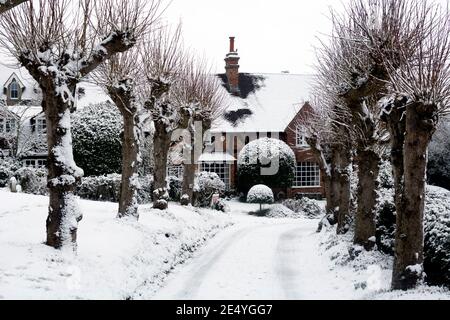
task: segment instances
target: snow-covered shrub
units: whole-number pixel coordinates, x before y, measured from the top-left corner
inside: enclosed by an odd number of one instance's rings
[[[109,175],[89,177],[82,178],[81,184],[77,187],[76,194],[83,199],[97,201],[114,202],[118,202],[120,197],[121,175],[117,174],[109,174]],[[141,188],[138,191],[138,204],[151,203],[151,192],[153,181],[152,176],[146,176],[144,177],[139,177],[138,180]]]
[[[223,213],[229,212],[230,209],[229,208],[224,199],[220,199],[213,205],[213,209],[218,211],[225,212]]]
[[[269,208],[256,213],[259,216],[268,217],[266,218],[283,219],[283,218],[298,219],[303,218],[303,214],[295,212],[285,206],[281,204],[275,204]]]
[[[394,189],[380,189],[378,193],[379,193],[379,197],[376,210],[377,214],[376,242],[378,249],[383,252],[387,254],[393,255],[394,253],[396,222],[396,210],[394,200]]]
[[[225,184],[216,173],[206,172],[201,172],[195,177],[194,194],[194,202],[195,206],[200,207],[211,207],[212,198],[214,194],[219,194],[223,195],[226,188]]]
[[[253,187],[252,187],[248,193],[247,198],[247,202],[249,203],[260,204],[260,210],[262,210],[262,205],[265,204],[270,204],[274,203],[274,195],[272,190],[268,187],[260,184]]]
[[[147,175],[145,176],[139,176],[138,179],[140,187],[138,190],[138,203],[141,204],[148,204],[152,202],[153,179],[153,175]]]
[[[10,178],[13,177],[15,171],[16,171],[22,167],[19,162],[11,158],[8,158],[4,159],[0,159],[0,188],[3,188],[7,186]]]
[[[301,214],[305,217],[311,219],[318,219],[325,216],[325,211],[316,200],[311,199],[304,197],[299,200],[295,200],[291,199],[285,200],[282,204],[286,207],[295,212]]]
[[[425,250],[424,248],[425,260],[424,265],[429,283],[435,285],[445,285],[450,288],[450,192],[437,187],[428,187],[427,200],[425,219]]]
[[[29,167],[25,167],[16,171],[14,175],[17,180],[18,184],[21,186],[22,192],[29,194],[38,195],[45,195],[48,193],[47,184],[47,169],[37,169]]]
[[[169,193],[169,192],[167,188],[160,188],[153,191],[153,200],[154,198],[153,207],[154,209],[163,210],[164,210],[168,209]]]
[[[101,104],[91,105],[86,107],[76,113],[73,117],[73,146],[74,158],[78,166],[84,170],[86,176],[98,176],[121,172],[122,154],[122,140],[121,136],[123,129],[122,117],[116,107],[110,103],[106,102]]]
[[[450,192],[444,189],[437,187],[428,186],[425,202],[424,228],[425,232],[424,261],[425,272],[430,283],[436,285],[445,285],[450,287]],[[377,245],[380,250],[391,255],[394,253],[395,237],[395,214],[394,193],[392,189],[382,189],[380,192],[380,203],[378,207],[377,232]]]
[[[118,174],[109,174],[111,175],[100,176],[96,176],[86,177],[82,178],[81,184],[77,188],[77,195],[84,199],[98,201],[114,202],[118,202],[120,193],[121,176]]]
[[[427,174],[430,185],[431,184],[445,188],[450,190],[450,121],[446,121],[448,122],[443,122],[434,136],[429,148],[429,153],[428,170]]]
[[[171,201],[173,201],[177,202],[181,200],[182,186],[182,179],[179,178],[175,176],[170,176],[168,177],[169,191],[169,197]]]
[[[0,188],[3,188],[7,186],[9,179],[13,176],[13,172],[6,167],[0,166]]]
[[[280,140],[267,138],[263,138],[252,142],[243,148],[238,158],[238,187],[241,192],[247,193],[250,188],[256,184],[262,184],[274,189],[281,188],[291,187],[294,182],[296,161],[295,154],[287,144]]]

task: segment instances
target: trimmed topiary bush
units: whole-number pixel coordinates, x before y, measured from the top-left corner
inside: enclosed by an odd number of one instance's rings
[[[121,173],[122,157],[122,140],[121,136],[123,129],[122,117],[116,107],[110,103],[100,103],[102,104],[91,105],[84,108],[75,114],[73,118],[73,148],[75,163],[84,170],[86,176],[100,176],[115,173]]]
[[[262,206],[265,204],[273,204],[274,202],[274,195],[272,190],[268,187],[264,185],[257,185],[253,187],[252,187],[248,193],[247,198],[247,203],[259,204],[260,206],[260,211],[262,211]]]
[[[238,158],[238,187],[240,192],[247,193],[254,184],[260,184],[265,185],[273,189],[280,188],[288,188],[292,186],[295,176],[296,157],[293,151],[287,144],[280,140],[267,138],[263,138],[252,142],[244,147]]]

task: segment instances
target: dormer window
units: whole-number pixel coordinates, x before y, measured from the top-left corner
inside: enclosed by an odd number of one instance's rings
[[[298,147],[305,148],[309,146],[306,139],[307,138],[306,131],[303,127],[299,125],[296,129],[296,146]]]
[[[14,100],[18,100],[19,98],[19,84],[14,80],[15,81],[11,82],[10,89],[10,99]]]

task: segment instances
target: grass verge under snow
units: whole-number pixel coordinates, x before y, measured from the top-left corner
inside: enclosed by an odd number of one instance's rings
[[[390,300],[450,300],[450,291],[447,289],[423,285],[416,289],[405,292],[403,291],[390,291],[393,261],[393,258],[378,251],[367,252],[362,248],[352,244],[353,237],[352,233],[342,236],[337,236],[335,228],[329,228],[318,235],[318,244],[320,253],[324,258],[330,273],[334,274],[336,282],[347,287],[350,294],[347,299]]]
[[[116,219],[117,204],[79,200],[84,217],[79,226],[78,237],[78,255],[55,250],[44,245],[48,198],[21,194],[13,194],[0,189],[0,299],[139,299],[141,292],[145,292],[147,296],[160,288],[169,272],[176,266],[183,263],[192,256],[193,252],[220,231],[231,224],[228,216],[218,212],[209,210],[198,210],[171,204],[169,210],[161,212],[146,206],[140,207],[140,222]]]

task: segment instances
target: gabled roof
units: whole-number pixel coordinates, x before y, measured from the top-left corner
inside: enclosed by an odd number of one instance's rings
[[[22,89],[26,87],[25,86],[21,80],[17,75],[15,72],[13,73],[12,73],[9,79],[4,83],[3,87],[6,88],[15,80],[18,83]]]
[[[255,132],[284,132],[290,123],[303,107],[304,103],[310,99],[311,90],[314,79],[314,75],[280,74],[240,74],[240,87],[241,93],[239,97],[228,93],[226,79],[226,75],[218,75],[224,85],[222,90],[227,90],[226,106],[228,106],[223,117],[215,121],[212,132],[232,132],[236,133]]]
[[[0,81],[1,85],[5,87],[8,86],[12,79],[16,79],[18,81],[22,88],[26,88],[22,95],[22,100],[38,100],[40,96],[38,92],[38,88],[37,84],[25,68],[20,68],[9,65],[0,64]],[[3,89],[1,93],[3,97]]]

